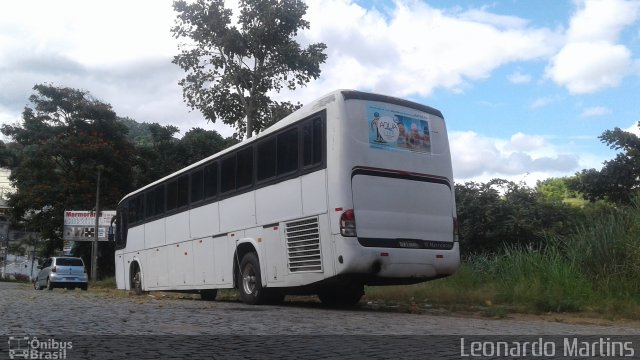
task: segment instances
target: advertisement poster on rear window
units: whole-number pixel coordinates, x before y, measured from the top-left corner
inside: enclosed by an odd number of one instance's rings
[[[426,118],[419,118],[419,115],[413,114],[408,114],[388,109],[378,105],[368,105],[367,110],[368,132],[369,143],[371,147],[395,151],[408,151],[424,153],[431,153],[431,142],[429,122]]]

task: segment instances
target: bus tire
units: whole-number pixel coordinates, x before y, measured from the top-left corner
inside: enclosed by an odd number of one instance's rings
[[[352,307],[357,305],[364,293],[364,286],[361,284],[350,284],[349,286],[345,287],[326,288],[319,291],[318,295],[323,305],[330,307]]]
[[[136,271],[133,277],[132,282],[132,289],[136,295],[141,295],[143,294],[142,285],[141,273],[139,269],[136,268]]]
[[[217,289],[208,289],[206,290],[202,290],[200,291],[201,299],[205,301],[213,301],[216,299],[217,293]]]
[[[237,282],[242,301],[247,304],[254,305],[264,303],[267,299],[266,293],[262,286],[261,279],[260,267],[258,258],[256,252],[249,252],[243,256],[240,265]]]

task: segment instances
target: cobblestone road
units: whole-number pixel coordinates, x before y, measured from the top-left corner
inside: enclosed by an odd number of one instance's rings
[[[387,335],[375,337],[365,349],[372,350],[380,339],[408,339],[426,335],[457,335],[457,337],[439,337],[458,343],[461,335],[626,335],[640,335],[640,329],[630,325],[605,326],[576,325],[534,320],[496,320],[437,315],[417,315],[357,309],[353,310],[331,310],[312,305],[286,304],[282,306],[248,306],[238,302],[188,300],[182,299],[159,299],[146,296],[115,296],[97,292],[70,291],[62,289],[35,291],[22,284],[0,283],[0,336],[54,334],[109,339],[108,335],[126,336],[120,339],[147,343],[152,339],[175,339],[175,335],[185,335],[189,338],[196,338],[235,335],[238,342],[242,343],[249,339],[262,338],[255,335],[271,335],[262,337],[266,341],[297,339],[296,343],[304,343],[311,339],[322,339],[319,345],[331,350],[333,346],[328,346],[336,335]],[[345,353],[335,353],[331,356],[344,357]],[[250,357],[255,352],[249,352],[240,357]],[[157,353],[150,358],[166,357]],[[288,349],[292,349],[290,344],[281,343]],[[356,351],[357,347],[350,347],[346,350]],[[89,356],[88,349],[83,354]],[[285,335],[302,336],[297,338]],[[350,337],[340,336],[344,340]],[[237,345],[245,349],[246,345]]]

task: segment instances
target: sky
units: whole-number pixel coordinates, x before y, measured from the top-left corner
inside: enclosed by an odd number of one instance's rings
[[[603,131],[617,127],[639,134],[637,124],[640,120],[640,0],[313,0],[307,0],[310,29],[299,32],[297,39],[301,44],[325,42],[328,56],[320,78],[297,90],[272,94],[276,99],[307,103],[335,89],[356,89],[406,98],[442,110],[448,127],[455,182],[481,181],[499,178],[535,185],[537,180],[572,175],[584,168],[599,168],[616,154],[597,138]],[[0,123],[18,123],[34,84],[45,83],[87,90],[95,97],[112,105],[118,115],[139,121],[178,126],[183,134],[193,127],[213,129],[228,137],[234,132],[230,127],[208,122],[184,103],[178,82],[185,73],[170,61],[178,53],[177,42],[170,34],[175,18],[171,0],[25,0],[3,2],[0,6]],[[226,0],[228,8],[237,9],[237,1]]]

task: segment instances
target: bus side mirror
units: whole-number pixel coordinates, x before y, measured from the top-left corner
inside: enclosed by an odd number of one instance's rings
[[[114,232],[114,224],[116,221],[116,217],[114,216],[111,220],[110,227],[109,225],[108,232],[108,236],[107,234],[108,241],[114,241],[115,237]]]

